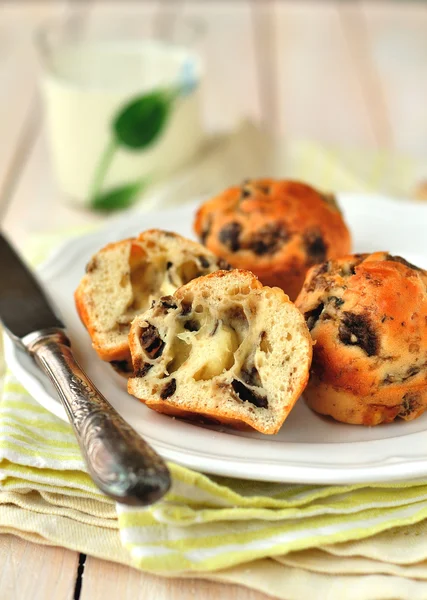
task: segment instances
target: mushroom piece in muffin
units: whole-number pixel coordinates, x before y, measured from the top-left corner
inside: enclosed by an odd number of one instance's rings
[[[378,252],[371,254],[355,254],[311,268],[296,304],[304,315],[314,341],[313,362],[310,380],[304,395],[308,405],[317,412],[345,423],[369,425],[391,422],[398,417],[410,421],[421,415],[427,408],[427,272],[409,263],[403,258],[384,252]]]
[[[195,231],[202,243],[214,253],[223,257],[234,267],[250,270],[258,276],[264,285],[281,287],[293,301],[302,287],[307,270],[315,264],[347,254],[351,249],[350,234],[333,195],[321,193],[308,185],[299,182],[268,179],[248,180],[240,186],[231,187],[216,197],[204,203],[198,210],[194,226]]]

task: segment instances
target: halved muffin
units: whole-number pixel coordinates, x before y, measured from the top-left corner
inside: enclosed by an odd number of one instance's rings
[[[75,293],[75,301],[78,312],[91,337],[94,348],[102,360],[108,361],[124,374],[131,372],[132,368],[128,340],[130,325],[135,316],[150,307],[159,297],[173,293],[177,288],[197,277],[228,267],[227,263],[199,244],[174,233],[153,229],[142,233],[136,238],[131,238],[109,244],[95,254],[87,265],[86,272]]]
[[[249,426],[263,433],[273,434],[278,431],[307,383],[312,354],[312,341],[303,317],[281,289],[263,286],[253,274],[247,271],[235,270],[218,272],[194,280],[179,289],[171,296],[161,298],[154,306],[134,320],[129,336],[134,372],[128,383],[128,391],[154,410],[168,414],[190,418],[206,418],[236,427]]]

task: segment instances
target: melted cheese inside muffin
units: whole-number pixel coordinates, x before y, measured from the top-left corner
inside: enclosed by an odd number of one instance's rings
[[[155,410],[186,417],[207,417],[220,422],[240,426],[245,424],[265,433],[276,433],[306,385],[311,358],[311,339],[303,317],[280,288],[263,287],[251,272],[234,270],[229,272],[221,271],[194,280],[176,291],[174,295],[162,298],[149,310],[135,319],[132,325],[129,339],[135,375],[128,383],[128,391]]]

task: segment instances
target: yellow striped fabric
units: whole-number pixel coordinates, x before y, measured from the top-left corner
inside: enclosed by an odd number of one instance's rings
[[[419,482],[372,486],[326,486],[275,484],[206,476],[170,463],[173,479],[172,490],[163,501],[147,509],[132,508],[121,505],[116,506],[98,491],[88,476],[71,428],[39,405],[9,373],[6,378],[0,412],[0,503],[6,503],[9,494],[25,494],[36,491],[53,506],[59,495],[63,496],[60,503],[63,510],[76,510],[79,498],[87,498],[86,511],[97,516],[99,526],[118,527],[122,544],[129,554],[129,564],[154,572],[172,573],[214,571],[263,557],[282,555],[291,551],[314,548],[338,542],[362,539],[393,527],[417,523],[427,517],[427,482]]]

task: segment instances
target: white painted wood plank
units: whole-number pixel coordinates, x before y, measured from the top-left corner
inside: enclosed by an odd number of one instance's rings
[[[1,133],[0,146],[0,201],[7,202],[5,187],[9,187],[20,162],[25,157],[26,145],[31,144],[33,127],[32,116],[36,94],[38,69],[34,38],[35,30],[47,19],[64,12],[64,2],[52,3],[42,2],[4,4],[1,9],[0,26],[0,128]]]
[[[73,600],[79,554],[66,549],[33,544],[14,536],[2,534],[0,538],[0,596],[2,600]]]
[[[362,5],[369,37],[371,57],[376,69],[383,91],[392,133],[392,144],[395,149],[400,151],[417,153],[424,156],[427,151],[427,5],[422,2],[407,1],[403,2],[393,2],[389,1],[374,3],[364,1]]]
[[[84,32],[89,36],[116,35],[120,36],[123,33],[129,32],[142,38],[152,35],[155,24],[155,21],[159,14],[163,14],[160,0],[145,0],[142,2],[136,2],[133,0],[125,0],[121,1],[113,0],[93,0],[89,17],[86,22]],[[169,5],[168,1],[165,5]]]
[[[230,129],[243,118],[248,117],[257,121],[261,120],[261,103],[259,99],[251,5],[249,1],[228,2],[221,0],[209,0],[204,2],[186,1],[180,18],[196,22],[201,32],[197,45],[205,64],[205,75],[203,84],[204,114],[206,124],[209,130]]]
[[[251,2],[252,14],[253,44],[254,42],[258,94],[261,110],[261,123],[270,133],[278,133],[279,113],[279,87],[277,78],[278,62],[278,51],[277,28],[275,24],[275,7],[272,1],[258,2],[254,0]]]
[[[375,146],[377,142],[370,123],[369,109],[366,105],[348,46],[342,32],[338,10],[340,3],[326,2],[284,2],[278,0],[274,1],[274,21],[276,28],[275,35],[277,42],[277,74],[280,116],[277,128],[289,138],[310,138],[323,142],[348,146],[356,145],[365,146]]]
[[[380,79],[372,54],[366,19],[359,3],[350,2],[345,4],[340,3],[337,7],[344,37],[348,46],[354,72],[359,82],[363,99],[369,113],[371,126],[378,147],[391,149],[393,145],[393,137],[384,88]]]
[[[80,600],[115,600],[119,598],[137,600],[268,600],[269,596],[253,590],[238,586],[195,579],[168,579],[141,572],[131,568],[94,558],[89,556],[86,561]]]

